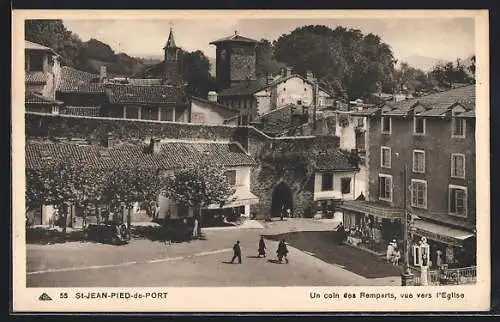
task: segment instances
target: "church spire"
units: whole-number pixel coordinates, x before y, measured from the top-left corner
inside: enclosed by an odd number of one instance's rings
[[[171,48],[177,48],[176,44],[175,43],[173,32],[172,25],[170,28],[169,36],[166,44],[164,49]]]

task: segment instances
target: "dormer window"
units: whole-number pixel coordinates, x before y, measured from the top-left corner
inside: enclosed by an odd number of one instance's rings
[[[466,124],[465,123],[465,119],[461,118],[453,117],[452,120],[452,137],[461,138],[465,138],[465,128]]]

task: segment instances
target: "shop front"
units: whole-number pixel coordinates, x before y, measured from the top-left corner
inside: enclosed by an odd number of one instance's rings
[[[395,239],[398,243],[398,245],[402,245],[402,230],[401,219],[403,210],[372,202],[359,200],[345,201],[338,205],[337,209],[343,212],[343,220],[344,226],[349,235],[348,242],[355,245],[364,247],[380,253],[384,253],[389,242]]]
[[[430,267],[435,269],[444,266],[451,268],[471,267],[476,265],[476,248],[475,235],[473,232],[423,220],[414,221],[413,228],[413,242],[419,241],[421,237],[426,237],[427,241],[430,246]]]
[[[217,226],[239,221],[243,218],[250,218],[250,206],[259,203],[259,198],[246,189],[237,189],[233,196],[229,198],[227,202],[220,205],[211,205],[202,211],[204,227],[211,226]]]

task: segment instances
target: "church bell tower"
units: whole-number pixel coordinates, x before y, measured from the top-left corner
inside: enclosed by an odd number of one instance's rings
[[[180,85],[182,80],[181,73],[181,49],[176,46],[173,33],[172,27],[170,27],[170,31],[168,39],[166,44],[164,48],[164,78],[166,84],[176,85]]]

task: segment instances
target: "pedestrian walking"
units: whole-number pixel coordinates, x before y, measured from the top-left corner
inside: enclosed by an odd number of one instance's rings
[[[289,208],[287,208],[287,217],[290,218],[292,217],[291,213],[291,209]]]
[[[284,205],[282,205],[280,215],[280,220],[283,221],[284,215],[285,210]]]
[[[197,219],[195,217],[194,222],[194,224],[193,229],[192,236],[194,239],[198,238],[198,226],[199,224]]]
[[[241,264],[242,262],[241,258],[241,254],[240,241],[239,240],[234,244],[233,249],[233,256],[231,262],[231,264],[235,262],[234,261],[237,257],[238,259],[238,264]]]
[[[337,231],[338,234],[337,241],[339,245],[342,245],[345,239],[346,235],[345,229],[342,222],[338,225],[336,232]]]
[[[259,241],[258,254],[259,259],[261,256],[266,257],[266,247],[265,242],[263,237],[262,235]]]
[[[281,240],[278,246],[277,253],[279,263],[282,263],[283,258],[284,258],[286,263],[288,264],[289,261],[287,257],[288,251],[285,240]]]

